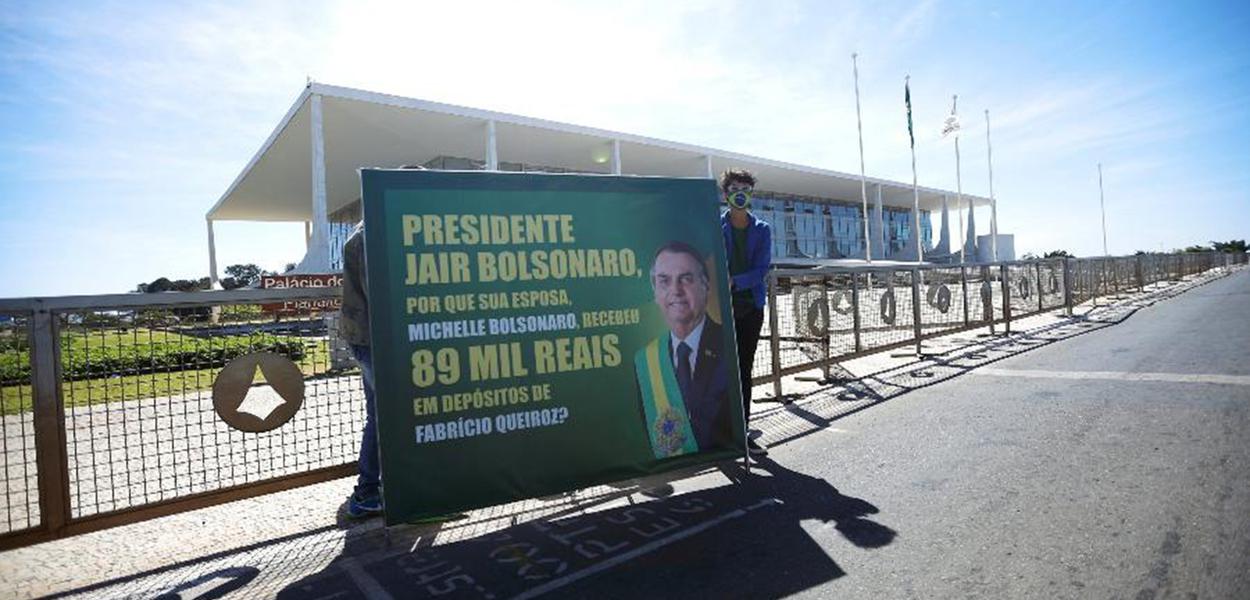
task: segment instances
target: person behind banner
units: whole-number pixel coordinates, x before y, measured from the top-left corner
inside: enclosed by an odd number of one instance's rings
[[[771,266],[771,228],[767,222],[758,218],[748,210],[756,180],[750,172],[742,169],[730,169],[721,176],[720,184],[728,209],[721,217],[721,226],[729,264],[734,322],[744,413],[748,425],[750,419],[753,364],[763,322],[766,299],[766,275]],[[764,455],[768,451],[748,435],[748,450],[753,455]]]
[[[360,368],[366,409],[358,460],[358,478],[347,507],[347,516],[354,518],[360,518],[382,513],[380,463],[377,439],[375,386],[369,326],[369,315],[363,243],[363,222],[356,226],[343,248],[343,296],[339,334],[347,343]]]
[[[649,343],[635,354],[635,366],[645,422],[655,458],[665,458],[717,448],[733,448],[728,371],[722,356],[724,337],[722,326],[708,315],[709,275],[701,253],[686,242],[670,241],[659,248],[655,254],[650,277],[655,300],[669,328],[668,333]]]

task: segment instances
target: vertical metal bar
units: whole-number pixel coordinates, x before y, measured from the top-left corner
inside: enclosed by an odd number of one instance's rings
[[[858,273],[851,272],[852,282],[852,297],[854,348],[857,353],[862,350],[861,337],[860,293],[859,295]]]
[[[59,328],[54,314],[40,307],[32,314],[31,341],[32,392],[34,403],[34,424],[40,511],[44,529],[54,534],[66,525],[70,517],[69,481],[65,439],[65,426],[61,385]]]
[[[1064,301],[1066,308],[1068,318],[1073,315],[1073,298],[1072,287],[1073,283],[1072,270],[1072,265],[1075,259],[1067,258],[1063,258],[1063,265]]]
[[[1145,281],[1144,283],[1143,262],[1143,256],[1139,255],[1135,257],[1135,276],[1139,289],[1139,293],[1144,291]]]
[[[822,321],[824,325],[821,346],[823,355],[821,363],[822,377],[824,381],[829,381],[831,377],[830,370],[830,345],[832,332],[831,331],[831,318],[828,299],[828,286],[832,281],[832,275],[820,276],[822,309],[820,314],[824,316]]]
[[[1041,261],[1035,262],[1036,284],[1036,291],[1038,299],[1038,303],[1039,311],[1043,311],[1045,309],[1042,282]]]
[[[914,267],[911,271],[912,313],[913,313],[913,327],[916,345],[916,353],[918,356],[922,355],[921,338],[922,335],[921,324],[919,277],[920,269]]]
[[[1000,266],[1000,272],[1003,295],[1004,331],[1008,336],[1011,332],[1011,315],[1010,292],[1010,282],[1008,265],[1004,264]]]
[[[996,317],[993,312],[991,273],[989,265],[983,265],[981,268],[982,284],[980,287],[983,289],[987,283],[991,286],[991,290],[990,299],[988,303],[988,314],[986,316],[989,323],[989,331],[990,335],[995,335],[995,323]],[[986,302],[982,298],[982,310],[986,310]]]
[[[781,368],[778,320],[778,308],[776,296],[777,276],[774,271],[768,274],[768,298],[770,333],[770,353],[772,365],[772,372],[774,391],[774,396],[777,400],[782,398]]]
[[[960,275],[962,302],[963,308],[964,326],[967,327],[970,323],[970,309],[968,295],[968,287],[966,267],[962,265],[960,267]]]

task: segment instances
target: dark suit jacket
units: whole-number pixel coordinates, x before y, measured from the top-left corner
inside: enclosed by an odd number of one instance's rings
[[[682,396],[690,418],[691,426],[700,450],[706,450],[714,447],[733,448],[731,416],[728,391],[730,379],[727,365],[722,356],[722,346],[724,342],[722,327],[709,318],[705,322],[701,338],[689,393]]]

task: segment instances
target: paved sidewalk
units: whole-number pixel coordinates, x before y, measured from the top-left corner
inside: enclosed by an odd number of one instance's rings
[[[353,481],[344,479],[0,553],[0,596],[24,598],[51,594],[66,597],[152,597],[174,592],[184,597],[327,597],[386,596],[388,577],[398,572],[407,578],[395,584],[455,587],[473,580],[456,577],[455,565],[462,557],[517,567],[516,577],[473,583],[472,595],[484,598],[522,596],[538,592],[558,565],[530,558],[527,533],[565,527],[588,515],[608,515],[611,523],[646,513],[652,520],[628,529],[638,548],[647,548],[645,532],[670,527],[663,539],[696,533],[755,510],[771,510],[767,498],[745,508],[721,501],[744,475],[738,464],[615,486],[602,486],[475,511],[463,520],[437,525],[382,528],[379,520],[349,523],[339,515]],[[838,418],[1016,354],[1119,323],[1137,310],[1217,278],[1213,274],[1174,284],[1160,285],[1105,307],[1080,306],[1071,319],[1056,311],[1013,322],[1011,336],[983,336],[986,330],[967,331],[924,342],[925,359],[900,350],[867,356],[834,367],[833,374],[846,380],[837,386],[819,382],[819,371],[786,378],[782,387],[793,401],[783,403],[769,398],[773,386],[759,386],[752,425],[767,444],[780,447],[830,426]],[[588,573],[617,564],[588,557],[584,564],[563,564],[568,573]],[[594,545],[587,545],[583,555],[594,555]]]

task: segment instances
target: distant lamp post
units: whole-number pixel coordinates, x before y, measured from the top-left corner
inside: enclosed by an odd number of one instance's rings
[[[1100,201],[1100,205],[1102,221],[1102,232],[1104,256],[1109,256],[1107,241],[1105,206],[1105,200],[1103,188],[1103,181],[1102,166],[1100,162],[1098,165],[1099,175]]]

